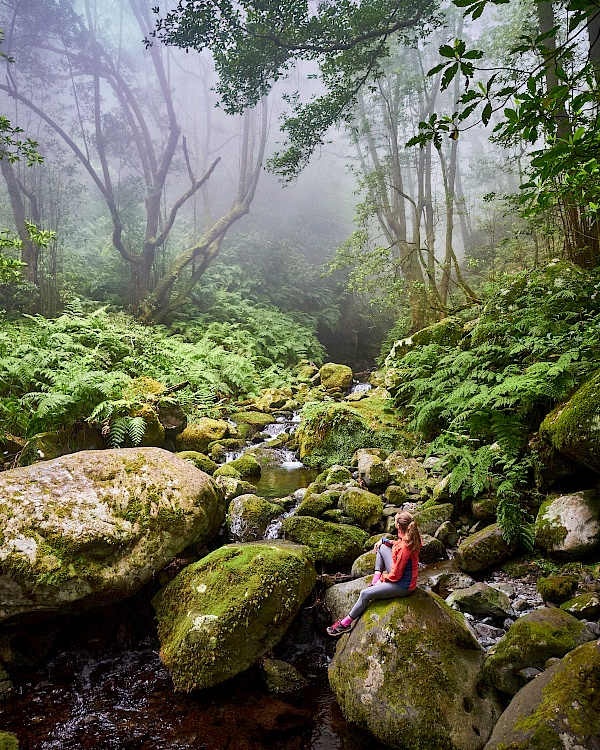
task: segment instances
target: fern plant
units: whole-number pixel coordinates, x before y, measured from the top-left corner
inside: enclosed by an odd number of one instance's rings
[[[144,436],[146,429],[146,424],[143,417],[138,416],[136,417],[119,417],[109,422],[108,438],[108,442],[111,448],[117,448],[122,447],[128,439],[134,447],[140,444]]]

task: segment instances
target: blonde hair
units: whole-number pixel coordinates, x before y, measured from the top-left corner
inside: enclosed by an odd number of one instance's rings
[[[417,523],[412,515],[406,511],[399,511],[395,516],[395,523],[400,529],[403,535],[405,543],[412,553],[419,551],[421,546],[421,538]]]

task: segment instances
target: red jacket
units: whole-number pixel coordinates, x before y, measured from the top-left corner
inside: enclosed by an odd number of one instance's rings
[[[381,580],[385,582],[397,583],[403,587],[411,591],[415,589],[417,585],[418,569],[418,559],[419,551],[411,552],[410,548],[404,544],[404,539],[399,539],[392,544],[392,568],[389,573],[382,575]]]

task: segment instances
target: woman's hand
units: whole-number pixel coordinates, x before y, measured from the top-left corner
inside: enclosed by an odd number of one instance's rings
[[[375,544],[374,547],[374,551],[377,552],[381,546],[382,544],[382,540],[378,540]]]

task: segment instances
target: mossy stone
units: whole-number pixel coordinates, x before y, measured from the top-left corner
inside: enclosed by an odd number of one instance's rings
[[[273,423],[275,420],[274,416],[258,411],[239,411],[241,412],[236,412],[231,415],[231,420],[239,426],[242,425],[248,425],[253,428],[257,429]]]
[[[241,478],[254,477],[261,477],[261,465],[253,455],[245,454],[230,462],[229,465],[236,470]]]
[[[226,501],[229,502],[236,497],[245,494],[253,494],[256,489],[255,485],[235,477],[220,476],[215,478],[215,483],[223,493]]]
[[[356,558],[352,565],[351,574],[356,577],[360,577],[374,573],[375,569],[376,555],[375,551],[370,550]]]
[[[241,479],[241,475],[239,471],[231,464],[234,462],[229,462],[220,466],[214,471],[213,475],[215,478],[220,477],[226,477],[236,479]]]
[[[419,562],[426,564],[435,562],[443,559],[447,557],[445,545],[438,539],[427,534],[422,534],[422,545],[419,554]]]
[[[156,610],[161,659],[171,674],[176,690],[185,691],[207,688],[222,682],[247,669],[275,646],[281,639],[317,580],[313,560],[307,548],[280,540],[269,542],[226,545],[186,568],[154,598],[153,604]]]
[[[470,536],[459,545],[455,558],[459,567],[466,572],[477,572],[491,567],[500,563],[509,557],[513,548],[503,539],[502,532],[498,524],[492,524]]]
[[[571,598],[577,586],[578,581],[576,577],[568,575],[550,575],[552,576],[538,578],[536,582],[536,588],[541,597],[544,602],[551,602],[555,604],[561,604]]]
[[[227,523],[230,540],[244,542],[256,541],[263,538],[269,523],[280,515],[284,511],[280,506],[254,494],[245,494],[236,497],[231,501],[227,513]]]
[[[165,440],[165,428],[160,421],[157,411],[149,404],[143,404],[131,413],[131,417],[142,417],[145,424],[145,430],[141,442],[139,443],[140,447],[162,447]]]
[[[194,451],[182,451],[175,454],[179,457],[190,462],[197,468],[207,473],[212,475],[214,471],[218,468],[218,464],[205,454]]]
[[[600,421],[600,369],[587,382],[580,386],[571,398],[548,414],[540,426],[540,437],[550,442],[553,447],[575,461],[597,472],[600,472],[600,434],[597,426]]]
[[[175,444],[178,451],[190,450],[202,453],[206,453],[210,444],[223,438],[228,436],[230,427],[229,423],[223,420],[216,420],[205,417],[199,420],[196,424],[188,425],[175,439]]]
[[[572,651],[525,686],[513,699],[498,721],[485,750],[550,750],[568,748],[575,750],[590,750],[600,746],[600,640],[582,645]]]
[[[383,502],[380,496],[358,487],[350,487],[343,492],[340,497],[338,503],[338,507],[358,525],[367,530],[380,521],[383,513]]]
[[[316,561],[331,564],[349,564],[362,553],[367,534],[357,527],[345,524],[332,523],[306,516],[293,516],[283,520],[282,527],[282,532],[286,538],[309,547]]]
[[[133,379],[126,387],[123,392],[123,399],[136,400],[160,395],[165,390],[165,386],[157,380],[146,376]]]
[[[309,516],[317,518],[322,518],[325,512],[334,509],[336,501],[332,495],[328,493],[311,493],[305,497],[298,507],[295,513],[298,516]]]
[[[351,368],[345,365],[331,363],[327,363],[319,369],[321,384],[326,390],[341,390],[348,389],[352,383],[353,373]]]
[[[460,611],[479,616],[501,618],[505,618],[511,614],[511,605],[509,597],[504,593],[485,583],[477,583],[469,587],[454,591],[445,601],[451,606],[456,606]]]
[[[15,734],[8,732],[0,731],[0,750],[19,750],[19,742],[17,737]]]
[[[316,481],[322,484],[326,487],[335,484],[344,484],[352,480],[352,475],[349,469],[340,465],[334,465],[317,476]]]
[[[407,353],[416,347],[425,346],[429,344],[437,344],[447,347],[455,347],[464,334],[462,321],[458,318],[450,316],[425,328],[418,331],[407,338],[396,341],[392,347],[385,361],[385,368],[393,367]],[[387,377],[385,386],[389,387]]]
[[[543,607],[520,617],[508,630],[485,660],[484,671],[496,688],[511,695],[515,694],[522,688],[526,681],[520,673],[524,668],[531,667],[543,670],[547,659],[554,657],[561,658],[574,649],[593,638],[589,630],[573,616],[558,608],[549,608]]]
[[[407,457],[400,452],[394,452],[387,457],[384,464],[388,471],[391,483],[406,490],[410,488],[420,491],[422,489],[433,488],[434,482],[427,474],[423,466],[422,462],[413,458]]]
[[[565,558],[576,559],[595,553],[600,547],[600,491],[594,489],[556,497],[550,497],[540,506],[535,523],[535,536],[536,544],[548,553]]]
[[[346,719],[369,731],[386,746],[414,750],[481,750],[501,712],[494,693],[482,677],[483,651],[465,625],[463,616],[450,608],[436,595],[418,589],[406,598],[372,602],[348,635],[341,636],[328,672],[330,684]],[[340,616],[340,611],[331,611],[334,619]],[[368,578],[353,582],[357,587]],[[327,591],[328,600],[335,587]]]
[[[437,505],[432,505],[423,509],[418,509],[414,511],[413,516],[419,527],[420,531],[424,534],[434,535],[439,527],[445,522],[451,519],[454,512],[454,506],[451,504],[441,504]]]
[[[190,543],[205,544],[216,536],[224,520],[226,506],[223,496],[208,475],[171,453],[158,448],[131,448],[99,451],[86,451],[0,473],[0,562],[0,572],[6,585],[0,590],[0,623],[27,617],[30,621],[55,614],[66,614],[116,602],[133,593],[153,577]]]
[[[275,694],[288,694],[297,692],[307,687],[309,683],[293,665],[285,661],[265,658],[262,662],[262,666],[268,691]]]
[[[600,620],[600,594],[597,592],[585,592],[561,604],[561,609],[580,620],[596,621]]]

